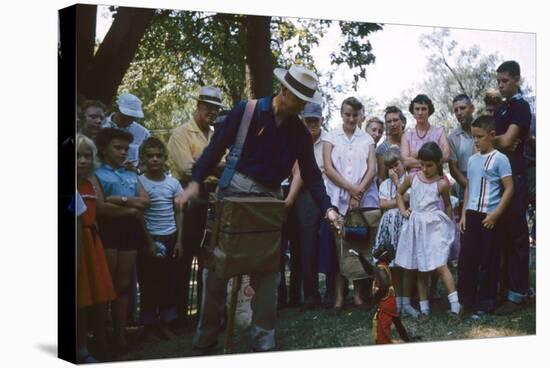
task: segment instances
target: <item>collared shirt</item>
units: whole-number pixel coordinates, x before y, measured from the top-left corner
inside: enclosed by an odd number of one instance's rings
[[[322,173],[324,173],[323,150],[323,138],[325,138],[327,133],[323,130],[322,129],[320,136],[314,144],[314,152],[315,158],[317,165],[318,166]]]
[[[450,149],[450,161],[454,161],[458,163],[458,167],[461,172],[465,174],[467,170],[469,158],[475,153],[473,137],[469,134],[460,126],[455,129],[449,134],[448,138]]]
[[[496,136],[505,134],[511,124],[518,125],[520,131],[519,136],[520,142],[513,152],[502,151],[509,159],[512,169],[513,175],[521,174],[525,174],[527,169],[527,161],[524,155],[524,147],[528,137],[531,120],[531,112],[529,104],[523,97],[520,91],[505,102],[495,110],[494,115],[496,126]]]
[[[101,185],[104,196],[116,195],[132,197],[138,197],[138,178],[136,173],[127,170],[122,166],[116,169],[116,170],[107,164],[103,164],[95,170],[95,175]]]
[[[370,147],[375,144],[371,136],[357,127],[352,135],[349,139],[341,126],[328,133],[324,141],[331,143],[333,147],[331,155],[332,164],[342,177],[354,185],[359,185],[368,169],[368,159]],[[327,191],[331,199],[331,203],[339,209],[340,213],[345,214],[348,208],[350,199],[349,194],[345,189],[341,188],[329,179],[327,181]],[[376,177],[374,177],[373,182],[366,191],[360,203],[361,207],[379,208],[379,203],[378,189],[374,183]]]
[[[285,178],[289,176],[295,161],[298,160],[301,175],[314,200],[324,213],[330,206],[330,200],[326,194],[320,170],[316,164],[310,132],[297,115],[290,116],[281,124],[277,127],[272,107],[273,95],[259,99],[249,127],[248,132],[236,170],[252,178],[261,184],[273,189],[278,188]],[[242,101],[230,111],[224,122],[214,134],[209,144],[193,168],[192,179],[198,182],[202,182],[211,170],[219,161],[227,148],[233,144],[247,103]]]
[[[208,135],[206,136],[192,117],[188,122],[175,129],[169,139],[167,146],[168,155],[174,169],[173,175],[180,180],[187,179],[191,176],[193,166],[196,162],[195,158],[200,156],[210,141],[214,131],[212,127],[208,127]]]
[[[467,170],[469,194],[468,198],[467,209],[483,213],[492,213],[497,207],[501,198],[502,178],[512,175],[512,171],[508,157],[496,150],[485,154],[477,153],[470,157]]]
[[[112,121],[112,117],[114,113],[113,113],[107,117],[102,124],[102,128],[107,128],[107,127],[120,129],[131,133],[133,137],[133,141],[130,143],[128,153],[128,160],[132,161],[137,168],[139,161],[139,148],[143,142],[145,140],[150,137],[150,132],[144,127],[138,123],[134,121],[125,128],[119,127],[116,123]]]

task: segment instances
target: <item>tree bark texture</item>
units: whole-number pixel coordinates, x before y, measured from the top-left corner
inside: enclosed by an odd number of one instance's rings
[[[95,43],[95,29],[96,9],[92,10],[96,6],[78,5],[82,22],[77,23],[77,89],[80,95],[88,99],[97,99],[108,105],[112,102],[119,86],[134,56],[140,41],[155,14],[155,9],[119,7],[114,20],[109,30],[94,56],[93,47]],[[93,43],[90,57],[90,39]],[[91,24],[91,13],[93,13],[93,28]]]
[[[248,15],[246,22],[246,91],[249,98],[257,98],[273,94],[273,65],[271,47],[271,33],[270,29],[271,17],[263,16],[252,16]]]

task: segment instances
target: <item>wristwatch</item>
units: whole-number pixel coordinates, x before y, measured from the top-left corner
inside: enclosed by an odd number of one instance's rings
[[[121,200],[124,206],[125,204],[126,206],[128,198],[125,196],[121,196]]]

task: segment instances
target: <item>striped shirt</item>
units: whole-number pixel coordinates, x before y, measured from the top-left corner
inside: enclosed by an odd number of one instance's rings
[[[496,150],[485,154],[477,153],[470,157],[468,164],[467,174],[468,182],[468,200],[467,209],[478,212],[485,213],[491,213],[496,209],[501,198],[502,182],[502,178],[512,175],[512,171],[508,157]]]

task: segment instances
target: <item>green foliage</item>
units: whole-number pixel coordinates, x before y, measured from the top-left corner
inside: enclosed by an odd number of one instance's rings
[[[426,67],[428,77],[422,82],[417,90],[426,92],[433,101],[435,106],[435,112],[431,119],[435,124],[443,126],[448,132],[458,125],[452,113],[452,100],[457,94],[465,93],[471,98],[478,113],[482,112],[484,108],[483,98],[486,91],[491,88],[496,88],[496,69],[503,60],[499,54],[493,54],[485,55],[481,53],[479,46],[475,45],[467,49],[459,49],[458,43],[452,39],[451,32],[448,28],[433,29],[431,34],[422,35],[419,44],[430,52],[427,62]],[[532,89],[525,85],[524,92],[529,99],[532,94]],[[411,95],[409,101],[415,96]]]
[[[189,119],[197,104],[191,97],[196,96],[201,85],[213,85],[221,88],[225,106],[231,107],[246,96],[246,15],[182,11],[158,10],[150,26],[147,30],[118,91],[129,91],[139,96],[143,101],[145,114],[144,123],[150,129],[165,133]],[[289,67],[293,62],[317,69],[310,50],[317,45],[334,21],[274,17],[271,20],[271,47],[274,66]],[[360,78],[366,78],[366,66],[375,60],[367,35],[382,28],[379,24],[351,22],[339,22],[345,41],[337,51],[331,54],[333,65],[347,64],[354,71],[354,89]],[[331,95],[341,89],[330,79],[321,87],[328,103],[332,103]]]
[[[331,54],[332,63],[337,65],[346,64],[351,70],[358,68],[358,72],[354,73],[353,78],[353,88],[357,90],[357,85],[360,79],[366,79],[366,65],[370,64],[375,62],[375,57],[372,51],[372,46],[366,37],[371,33],[382,29],[381,24],[357,22],[339,22],[342,33],[345,38],[345,41],[338,53],[335,52]]]

